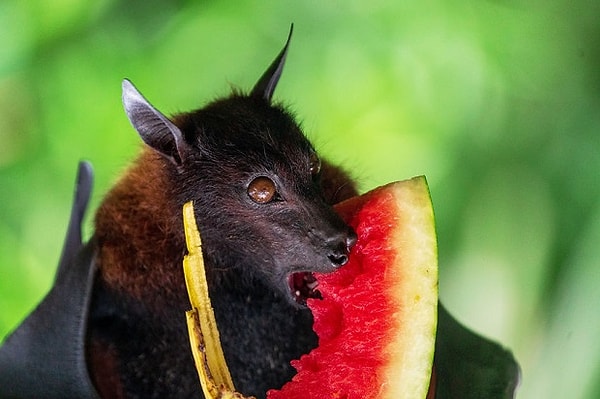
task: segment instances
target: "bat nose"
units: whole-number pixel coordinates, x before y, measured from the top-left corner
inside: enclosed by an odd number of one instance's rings
[[[350,252],[352,248],[355,244],[357,240],[357,236],[355,232],[351,229],[347,231],[329,239],[328,242],[328,247],[330,248],[330,252],[328,258],[334,267],[340,267],[344,265],[348,262]]]

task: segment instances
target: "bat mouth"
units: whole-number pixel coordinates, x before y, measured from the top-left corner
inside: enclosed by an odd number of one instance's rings
[[[313,273],[309,272],[297,272],[289,275],[288,278],[288,286],[292,297],[295,302],[300,305],[306,306],[307,301],[309,298],[322,299],[321,293],[316,289],[319,283]]]

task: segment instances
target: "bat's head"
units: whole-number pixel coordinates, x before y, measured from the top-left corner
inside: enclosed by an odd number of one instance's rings
[[[272,105],[272,96],[283,67],[289,43],[289,37],[287,44],[248,95],[238,94],[211,103],[199,110],[177,116],[171,121],[152,106],[128,80],[123,82],[123,101],[127,115],[145,143],[163,157],[177,182],[174,194],[181,203],[194,199],[197,221],[202,235],[205,257],[213,279],[223,275],[225,281],[233,282],[242,289],[266,289],[285,297],[294,305],[303,305],[309,297],[319,297],[313,272],[332,272],[347,262],[350,249],[357,237],[325,201],[320,185],[321,163],[315,150],[289,112],[280,106]]]

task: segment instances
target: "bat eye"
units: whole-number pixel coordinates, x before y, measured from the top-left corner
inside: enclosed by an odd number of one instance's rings
[[[310,173],[314,176],[318,174],[320,172],[321,168],[321,161],[315,152],[312,152],[310,156],[309,167]]]
[[[249,185],[247,191],[250,198],[255,202],[259,204],[263,204],[271,202],[277,194],[275,183],[270,178],[263,176],[259,176],[252,180]]]

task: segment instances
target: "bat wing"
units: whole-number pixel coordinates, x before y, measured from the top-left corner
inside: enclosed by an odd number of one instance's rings
[[[0,397],[17,399],[34,398],[99,398],[92,384],[87,369],[85,355],[85,340],[89,307],[95,271],[95,246],[93,240],[86,244],[82,243],[81,225],[89,201],[93,180],[92,168],[88,163],[80,162],[78,172],[74,200],[64,246],[53,286],[46,296],[33,312],[6,338],[0,350]]]
[[[456,321],[441,304],[439,304],[438,329],[435,352],[436,390],[436,399],[476,399],[480,398],[513,399],[520,377],[520,369],[511,353],[497,344],[474,333]]]

